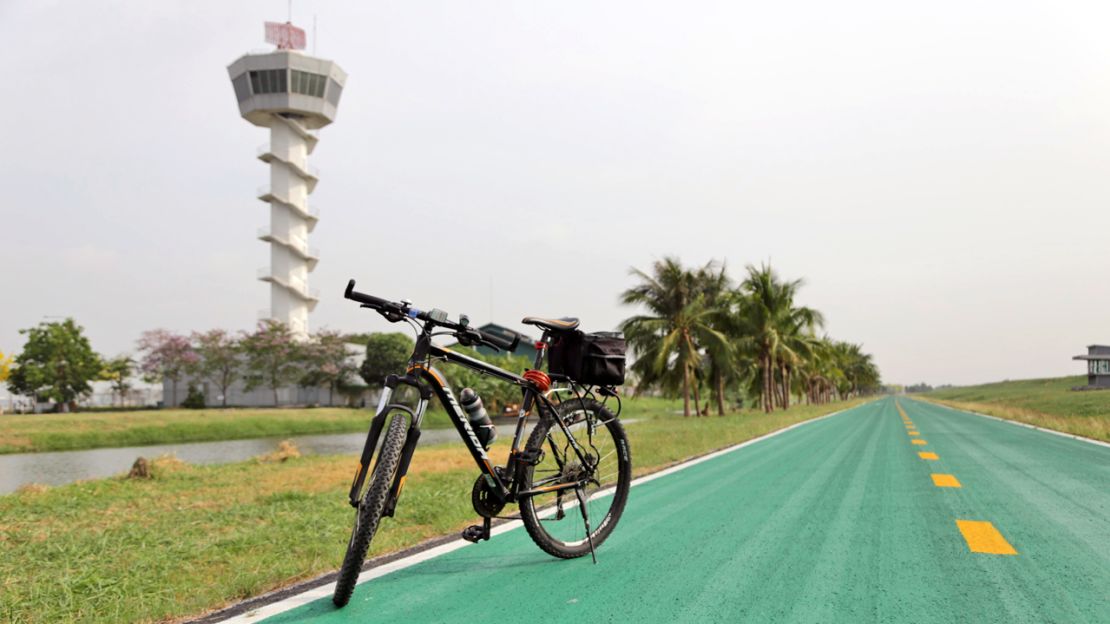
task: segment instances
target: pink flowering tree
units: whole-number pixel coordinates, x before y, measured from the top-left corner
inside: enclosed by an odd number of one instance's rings
[[[164,380],[170,380],[172,393],[170,400],[166,402],[168,407],[175,407],[177,398],[177,385],[180,380],[193,372],[199,358],[188,337],[162,329],[144,331],[138,342],[138,350],[140,354],[140,367],[146,380],[153,382]]]
[[[249,390],[260,387],[268,387],[273,391],[274,406],[278,406],[278,389],[295,383],[302,378],[304,371],[301,365],[302,347],[294,338],[287,324],[272,320],[260,321],[255,332],[244,333],[240,341],[240,347],[245,358],[246,369],[245,373],[246,387]]]
[[[227,397],[231,386],[239,379],[243,365],[242,354],[238,338],[225,330],[215,329],[205,332],[193,332],[192,341],[199,358],[197,369],[199,374],[213,383],[220,389],[223,407],[227,407]]]
[[[334,393],[337,388],[345,383],[357,373],[358,368],[351,360],[346,347],[347,341],[342,333],[331,330],[320,330],[314,334],[309,342],[305,345],[303,359],[308,368],[302,382],[305,386],[327,386],[329,390],[329,406],[334,404]]]

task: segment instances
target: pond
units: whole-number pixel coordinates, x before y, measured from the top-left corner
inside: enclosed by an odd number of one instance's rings
[[[127,472],[136,459],[141,456],[149,459],[170,454],[190,464],[210,464],[242,461],[274,451],[282,440],[291,439],[302,454],[352,454],[361,452],[367,433],[358,433],[311,435],[202,442],[50,452],[0,455],[0,494],[10,493],[27,484],[59,485],[80,480],[103,478]],[[421,446],[454,441],[462,444],[456,429],[437,429],[423,431],[419,442]],[[512,436],[514,425],[499,425],[498,437]]]

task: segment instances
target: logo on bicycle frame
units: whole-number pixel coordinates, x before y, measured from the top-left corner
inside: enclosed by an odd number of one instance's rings
[[[461,423],[468,437],[473,445],[478,451],[483,460],[488,460],[488,456],[483,445],[478,438],[468,419],[463,415],[464,413],[453,394],[449,386],[443,384],[442,389],[451,409],[448,410],[456,420]]]

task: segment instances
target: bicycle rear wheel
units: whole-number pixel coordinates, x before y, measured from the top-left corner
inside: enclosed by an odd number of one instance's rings
[[[360,502],[355,515],[355,522],[343,563],[340,569],[333,600],[335,606],[342,607],[349,602],[371,541],[378,527],[386,501],[393,482],[406,436],[407,419],[399,412],[393,415],[389,423],[375,467],[371,476],[370,485]]]
[[[543,450],[539,464],[525,468],[523,489],[533,489],[582,477],[590,480],[582,493],[591,529],[587,537],[585,518],[574,489],[535,495],[520,501],[521,518],[531,538],[544,551],[558,558],[574,558],[589,554],[591,541],[596,550],[613,531],[624,509],[631,483],[632,466],[627,438],[620,421],[598,401],[573,399],[560,405],[559,412],[592,466],[583,466],[562,430],[552,418],[542,418],[529,438],[525,448]]]

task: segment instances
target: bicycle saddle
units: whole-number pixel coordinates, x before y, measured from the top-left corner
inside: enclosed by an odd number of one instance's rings
[[[524,324],[533,325],[551,331],[568,331],[576,329],[579,325],[579,319],[567,317],[559,319],[548,319],[537,317],[525,317],[521,322]]]

